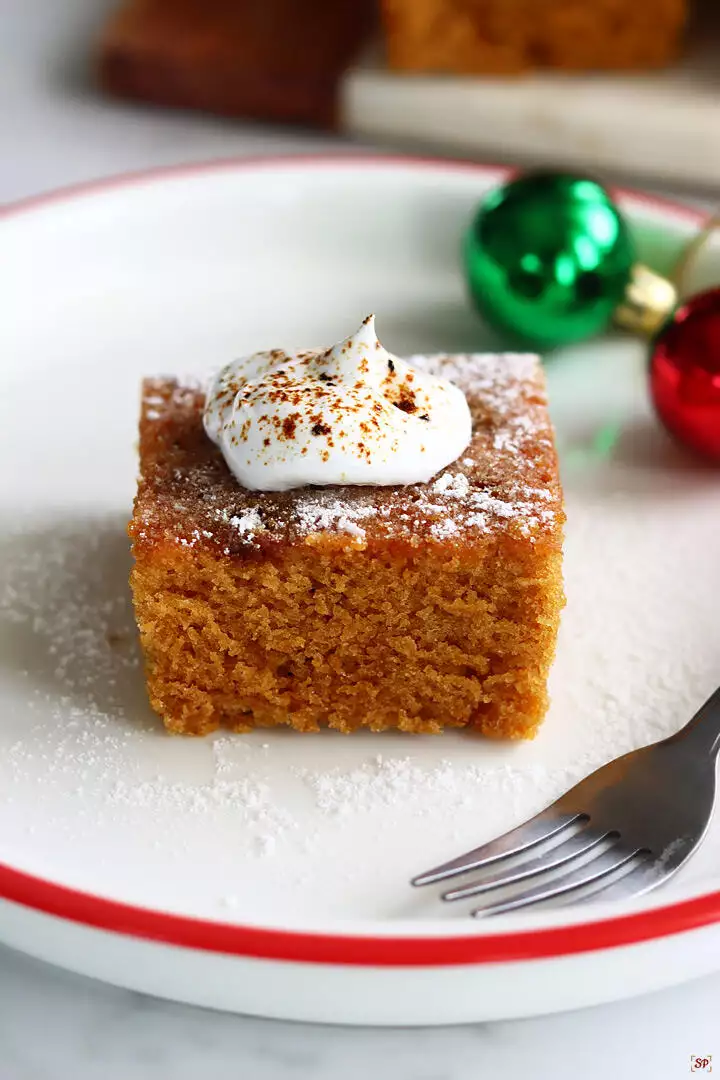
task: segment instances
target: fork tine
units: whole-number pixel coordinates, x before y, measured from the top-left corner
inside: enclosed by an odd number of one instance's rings
[[[506,912],[529,906],[544,900],[553,899],[592,883],[618,869],[635,857],[638,851],[629,851],[618,846],[614,846],[581,866],[546,883],[524,891],[507,900],[488,904],[473,911],[472,915],[478,917]]]
[[[635,864],[630,866],[627,873],[608,882],[599,881],[597,886],[582,897],[575,900],[574,904],[580,904],[611,901],[643,895],[665,881],[673,871],[661,865],[648,853],[640,853]]]
[[[587,820],[587,816],[580,813],[559,813],[550,806],[523,824],[507,832],[496,839],[415,877],[410,883],[415,887],[434,883],[493,863],[502,858],[519,853],[558,834],[562,830],[575,822]]]
[[[466,886],[443,893],[442,900],[452,901],[483,893],[506,885],[515,884],[545,871],[559,868],[588,851],[606,839],[608,833],[598,833],[588,829],[584,829],[557,844],[551,850],[522,863],[514,869],[499,872],[472,882]]]

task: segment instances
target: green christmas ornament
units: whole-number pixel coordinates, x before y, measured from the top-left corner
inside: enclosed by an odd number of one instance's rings
[[[467,279],[473,302],[488,323],[539,347],[550,347],[589,337],[604,330],[632,290],[636,270],[634,247],[627,227],[604,187],[589,178],[546,172],[534,172],[520,176],[494,192],[484,201],[465,237],[464,257]],[[662,308],[666,314],[668,297],[663,297]],[[641,305],[645,312],[648,306],[645,295]]]

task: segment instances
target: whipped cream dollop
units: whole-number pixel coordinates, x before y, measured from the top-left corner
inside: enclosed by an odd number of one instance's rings
[[[450,382],[417,369],[386,351],[376,337],[373,316],[367,317],[355,334],[330,348],[287,353],[281,349],[253,354],[222,368],[209,387],[204,415],[205,431],[221,450],[230,470],[244,487],[252,490],[279,491],[307,485],[403,485],[427,481],[461,454],[471,439],[471,416],[464,394]]]

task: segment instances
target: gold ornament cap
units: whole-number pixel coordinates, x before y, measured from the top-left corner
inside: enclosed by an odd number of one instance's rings
[[[720,214],[712,214],[707,219],[702,228],[692,239],[683,252],[674,269],[671,279],[666,279],[640,262],[633,265],[624,298],[613,314],[614,322],[624,329],[650,338],[654,337],[673,313],[685,291],[688,272],[715,230],[720,227]]]
[[[614,319],[617,325],[629,331],[643,336],[652,337],[658,332],[673,312],[678,302],[678,290],[672,282],[641,263],[635,263],[631,269],[631,274],[623,300],[614,311]]]

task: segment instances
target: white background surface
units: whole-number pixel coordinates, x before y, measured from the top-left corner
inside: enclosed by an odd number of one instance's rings
[[[115,1079],[183,1080],[208,1074],[269,1079],[392,1076],[394,1080],[462,1080],[484,1076],[598,1080],[607,1076],[669,1078],[689,1074],[690,1056],[714,1054],[720,1068],[720,975],[632,1002],[547,1019],[427,1031],[384,1031],[323,1029],[217,1015],[147,999],[71,976],[0,950],[0,1080]],[[140,110],[99,100],[90,89],[86,72],[88,44],[112,3],[101,0],[0,0],[0,202],[98,176],[161,164],[245,154],[343,149],[335,140],[194,117]]]

